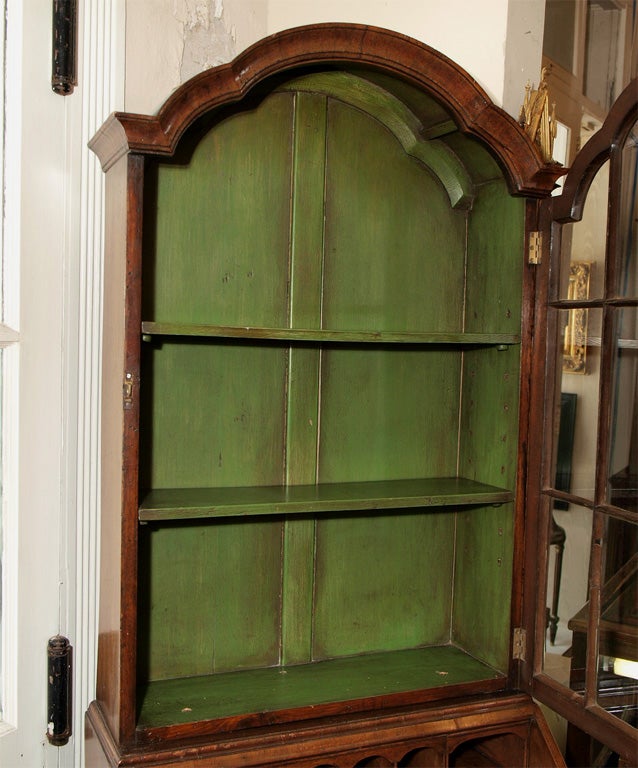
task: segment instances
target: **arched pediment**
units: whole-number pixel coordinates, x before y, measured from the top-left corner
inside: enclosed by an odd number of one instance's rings
[[[207,70],[192,78],[177,89],[154,116],[115,112],[91,143],[105,169],[125,152],[170,156],[174,154],[182,135],[203,115],[238,102],[259,86],[278,85],[286,78],[296,78],[310,70],[366,71],[373,77],[382,77],[396,81],[398,92],[404,86],[426,95],[437,105],[436,122],[423,126],[430,140],[451,131],[478,140],[496,160],[513,194],[542,197],[550,192],[560,171],[545,164],[531,141],[516,121],[495,105],[471,76],[448,58],[425,44],[393,31],[356,24],[320,24],[286,30],[257,42],[229,63]],[[429,160],[445,177],[456,161],[447,148],[430,144]],[[466,198],[457,168],[455,173],[459,188],[449,191],[457,201]],[[412,148],[419,152],[418,142],[412,142]]]

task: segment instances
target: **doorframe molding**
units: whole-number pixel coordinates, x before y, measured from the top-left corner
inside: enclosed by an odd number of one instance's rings
[[[84,714],[95,693],[98,625],[98,578],[100,563],[100,463],[102,288],[104,250],[104,177],[94,155],[88,149],[88,141],[109,114],[123,106],[125,74],[125,0],[85,0],[79,9],[78,99],[74,105],[69,101],[71,114],[67,124],[67,177],[70,181],[66,203],[65,306],[63,382],[64,412],[63,436],[64,446],[62,477],[63,510],[67,511],[67,531],[60,550],[60,581],[69,580],[69,589],[60,593],[60,632],[69,636],[74,649],[73,713],[74,749],[62,751],[64,765],[82,766],[84,762]]]
[[[1,400],[2,433],[0,466],[2,473],[1,543],[2,551],[0,575],[2,579],[0,590],[2,613],[0,645],[2,670],[2,689],[0,693],[0,737],[16,729],[18,717],[18,576],[18,520],[19,384],[19,342],[20,294],[20,198],[21,184],[20,161],[21,152],[22,8],[18,3],[4,0],[2,31],[2,116],[4,127],[0,174],[1,183],[2,217],[0,252],[2,304],[1,311]]]

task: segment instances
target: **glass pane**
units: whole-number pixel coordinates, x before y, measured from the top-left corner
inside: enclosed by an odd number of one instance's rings
[[[638,513],[638,308],[618,308],[618,335],[615,348],[615,370],[612,406],[609,479],[607,491],[607,500],[617,506]]]
[[[559,342],[558,347],[559,367],[562,363],[561,392],[562,400],[560,417],[563,424],[556,431],[556,471],[555,488],[593,501],[596,461],[600,366],[600,338],[602,313],[600,309],[559,311]],[[569,417],[569,423],[564,422]]]
[[[589,191],[581,220],[571,224],[564,225],[562,229],[561,250],[560,287],[559,298],[565,300],[577,300],[602,297],[604,288],[604,264],[606,251],[607,207],[609,175],[609,161],[602,166],[593,180]]]
[[[624,11],[619,8],[617,3],[607,2],[588,2],[587,36],[585,50],[584,94],[591,100],[607,111],[620,93],[616,91],[619,65],[621,69],[623,48],[621,44]]]
[[[586,656],[586,622],[580,614],[587,601],[592,519],[592,510],[572,504],[562,506],[555,503],[552,515],[548,563],[547,624],[544,664],[544,672],[559,682],[582,694],[584,686],[584,660]]]
[[[603,587],[601,597],[601,618],[599,628],[598,685],[597,690],[598,703],[612,713],[636,726],[636,716],[638,705],[638,526],[609,517],[606,523],[606,535],[603,565]]]
[[[618,295],[626,297],[638,297],[638,121],[626,140],[622,156],[622,179],[620,195],[619,242],[619,255],[620,261]]]
[[[569,72],[573,72],[574,64],[574,39],[576,24],[576,5],[575,0],[546,0],[545,9],[545,22],[543,38],[543,53]]]

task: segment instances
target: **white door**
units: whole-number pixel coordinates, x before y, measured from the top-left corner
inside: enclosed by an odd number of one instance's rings
[[[94,672],[97,551],[99,359],[101,274],[101,173],[86,147],[87,140],[118,102],[118,65],[123,63],[117,32],[123,28],[123,3],[118,0],[88,0],[78,4],[78,88],[69,96],[59,96],[51,90],[52,4],[50,0],[1,0],[6,20],[3,141],[4,202],[2,248],[2,315],[0,319],[0,354],[2,358],[1,463],[2,520],[1,525],[2,557],[0,665],[0,764],[5,768],[83,765],[82,720],[87,703],[93,696]],[[52,747],[47,741],[47,640],[58,633],[69,637],[74,652],[72,737],[66,746]]]

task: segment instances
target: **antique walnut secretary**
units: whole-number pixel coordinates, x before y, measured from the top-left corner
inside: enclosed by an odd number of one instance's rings
[[[547,236],[540,265],[530,263],[529,233],[549,228],[548,198],[562,169],[547,164],[525,133],[452,61],[416,41],[386,30],[341,23],[281,32],[255,45],[233,62],[198,75],[178,89],[155,116],[115,113],[92,141],[107,178],[107,238],[104,321],[102,579],[97,697],[87,714],[89,764],[226,766],[561,765],[563,760],[533,699],[536,610],[531,573],[548,514],[539,495],[542,454],[542,409],[547,311],[539,308],[536,283],[549,260]],[[628,752],[624,730],[615,748]]]

